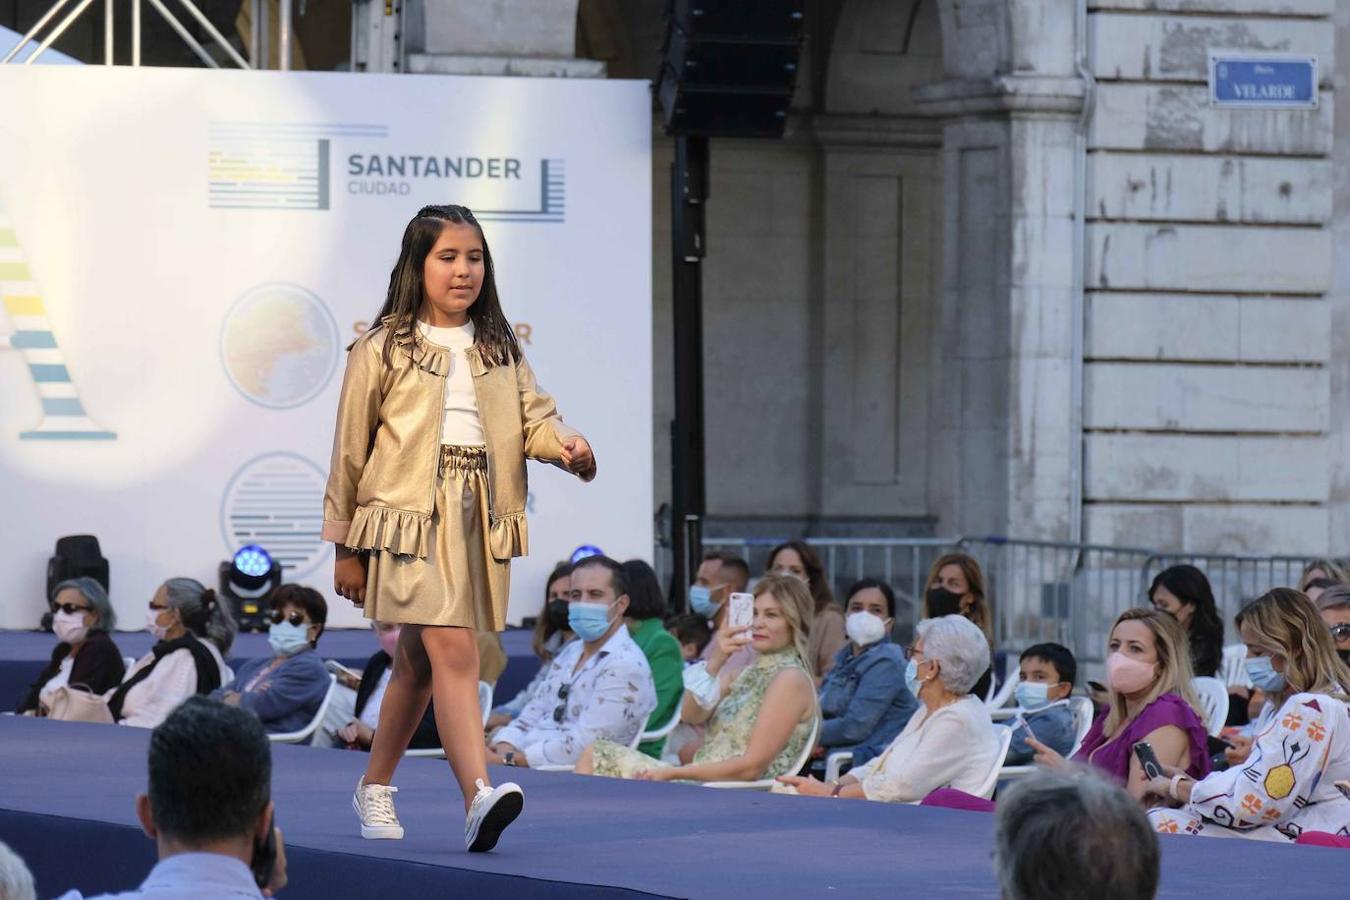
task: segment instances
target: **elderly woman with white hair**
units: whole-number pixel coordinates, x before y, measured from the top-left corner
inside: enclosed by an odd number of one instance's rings
[[[777,779],[801,795],[916,803],[935,790],[948,787],[977,795],[996,761],[1000,746],[984,703],[970,692],[990,664],[989,643],[980,628],[961,615],[948,615],[919,622],[915,643],[907,651],[906,681],[912,693],[920,700],[920,707],[903,730],[881,755],[832,783],[823,783],[812,777],[784,776]]]
[[[51,596],[52,627],[58,642],[54,648],[49,664],[41,671],[17,709],[20,714],[43,716],[50,710],[53,698],[60,687],[80,688],[94,694],[102,694],[117,686],[124,678],[125,664],[120,651],[110,635],[117,622],[106,589],[92,577],[82,577],[58,583]]]

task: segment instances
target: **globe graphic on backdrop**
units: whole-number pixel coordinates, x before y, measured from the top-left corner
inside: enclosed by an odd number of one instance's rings
[[[324,303],[315,295],[295,284],[269,283],[252,288],[237,300],[226,315],[221,332],[221,356],[226,373],[237,389],[251,401],[270,408],[289,408],[305,403],[319,393],[331,377],[339,357],[339,336],[336,322]]]

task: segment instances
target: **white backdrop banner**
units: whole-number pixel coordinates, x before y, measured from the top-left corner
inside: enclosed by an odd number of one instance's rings
[[[596,544],[615,557],[649,556],[652,543],[650,99],[646,83],[593,80],[213,71],[90,67],[0,67],[0,491],[4,498],[0,548],[0,627],[34,627],[44,607],[46,560],[62,534],[94,533],[110,562],[112,595],[124,628],[143,628],[145,603],[163,578],[188,574],[214,587],[218,565],[243,544],[260,543],[286,565],[286,578],[325,590],[335,625],[361,623],[360,614],[331,592],[332,548],[319,540],[321,509],[345,349],[379,310],[405,224],[421,204],[453,202],[476,210],[494,255],[502,302],[542,383],[595,448],[601,476],[589,486],[554,468],[531,464],[531,556],[514,565],[510,621],[538,613],[547,571],[580,543]]]

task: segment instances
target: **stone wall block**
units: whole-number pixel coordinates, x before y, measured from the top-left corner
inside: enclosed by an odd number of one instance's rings
[[[1091,155],[1089,217],[1100,219],[1308,225],[1329,223],[1332,213],[1332,168],[1329,160],[1256,158],[1104,152]]]
[[[1089,12],[1101,12],[1120,11],[1201,14],[1205,13],[1224,14],[1248,14],[1266,16],[1288,16],[1321,17],[1332,15],[1337,0],[1088,0]]]
[[[1325,501],[1328,489],[1328,445],[1325,437],[1251,437],[1098,433],[1085,436],[1085,497],[1094,501]]]
[[[1085,505],[1085,532],[1090,542],[1202,553],[1266,555],[1288,553],[1312,555],[1326,553],[1327,510],[1319,506],[1243,504],[1187,505],[1175,504],[1094,504]]]
[[[1087,298],[1085,317],[1085,356],[1090,359],[1173,360],[1251,362],[1325,362],[1330,354],[1330,323],[1328,302],[1314,298],[1091,292]]]
[[[1319,109],[1303,111],[1210,108],[1206,86],[1186,84],[1168,85],[1104,82],[1098,85],[1097,106],[1088,136],[1091,149],[1174,151],[1218,153],[1250,153],[1322,156],[1331,150],[1333,117],[1330,93],[1323,92]]]
[[[1332,74],[1326,66],[1334,56],[1334,29],[1330,20],[1302,18],[1225,18],[1193,15],[1179,16],[1144,16],[1103,12],[1089,17],[1094,76],[1101,80],[1182,81],[1207,83],[1209,50],[1238,50],[1318,55],[1323,64],[1319,74],[1327,85]]]
[[[1329,288],[1331,273],[1331,236],[1323,230],[1244,226],[1166,225],[1127,223],[1088,223],[1087,286],[1096,289],[1179,290],[1209,292],[1323,293]]]
[[[1133,429],[1163,431],[1264,433],[1325,432],[1328,421],[1329,377],[1323,368],[1310,368],[1206,365],[1171,365],[1163,363],[1087,363],[1084,373],[1085,429]]]

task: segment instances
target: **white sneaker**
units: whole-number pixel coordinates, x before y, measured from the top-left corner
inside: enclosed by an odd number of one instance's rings
[[[404,831],[397,817],[393,801],[393,795],[398,789],[392,786],[375,784],[366,785],[362,776],[352,799],[352,804],[360,819],[362,837],[368,839],[403,839]]]
[[[518,817],[523,808],[524,799],[523,792],[517,784],[507,782],[494,788],[486,786],[482,780],[477,780],[478,791],[466,816],[465,833],[465,844],[468,852],[487,852],[494,848],[503,830]]]

